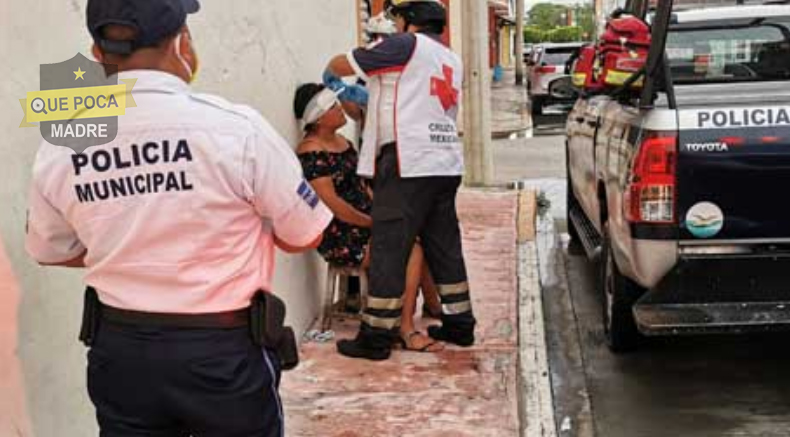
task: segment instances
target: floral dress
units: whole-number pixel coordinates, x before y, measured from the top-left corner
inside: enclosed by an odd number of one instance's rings
[[[343,152],[314,151],[298,154],[305,177],[309,181],[323,177],[331,177],[337,195],[353,207],[366,214],[370,214],[372,206],[372,200],[369,195],[364,181],[356,172],[358,161],[358,155],[355,149],[351,145]],[[361,265],[370,239],[370,229],[357,226],[334,218],[324,233],[322,242],[318,248],[318,252],[330,264],[342,267],[355,267]]]

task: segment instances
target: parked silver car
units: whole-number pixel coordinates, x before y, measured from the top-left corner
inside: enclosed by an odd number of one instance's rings
[[[533,115],[541,115],[544,107],[553,103],[572,103],[572,101],[560,102],[549,93],[549,85],[553,81],[567,75],[566,66],[571,58],[575,56],[585,43],[581,42],[571,43],[546,43],[535,45],[532,51],[531,57],[527,60],[528,72],[528,90]]]

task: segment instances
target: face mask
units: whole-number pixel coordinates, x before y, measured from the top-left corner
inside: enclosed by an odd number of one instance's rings
[[[188,83],[193,83],[196,79],[199,65],[197,55],[193,54],[195,61],[195,66],[194,70],[190,67],[189,63],[185,60],[180,51],[180,45],[183,33],[179,33],[175,40],[175,54],[179,60],[186,73],[189,78]]]

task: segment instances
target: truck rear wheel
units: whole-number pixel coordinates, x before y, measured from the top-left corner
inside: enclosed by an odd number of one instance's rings
[[[568,246],[568,253],[572,255],[584,255],[585,253],[578,230],[571,216],[573,208],[574,209],[580,208],[573,192],[572,183],[570,176],[570,171],[567,171],[567,176],[566,181],[567,185],[566,198],[566,224],[569,237]]]
[[[603,327],[608,347],[612,352],[619,353],[631,351],[637,348],[643,342],[643,337],[637,328],[633,313],[633,306],[639,298],[644,293],[644,289],[634,282],[620,273],[615,261],[606,224],[604,224],[604,235],[600,263],[600,289],[603,295]]]
[[[531,101],[531,114],[534,116],[541,116],[543,113],[543,108],[544,104],[543,99],[538,97],[534,96]],[[533,122],[534,124],[534,119]]]
[[[580,246],[580,237],[575,225],[571,217],[572,210],[579,207],[573,191],[572,182],[569,168],[568,159],[566,158],[566,214],[567,230],[570,238],[569,243],[570,246]],[[567,158],[567,145],[566,147],[566,156]]]

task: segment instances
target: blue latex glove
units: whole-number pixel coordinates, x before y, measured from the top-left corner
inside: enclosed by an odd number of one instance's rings
[[[327,69],[323,74],[323,84],[328,88],[336,92],[342,89],[346,86],[342,79]]]
[[[363,108],[366,108],[368,104],[369,94],[366,88],[360,85],[346,85],[344,91],[340,93],[338,97],[340,101],[347,102],[351,102],[356,104]]]
[[[360,85],[348,85],[328,69],[323,74],[323,82],[326,87],[336,92],[339,92],[338,99],[343,102],[352,102],[364,108],[367,107],[369,95],[367,89]]]

